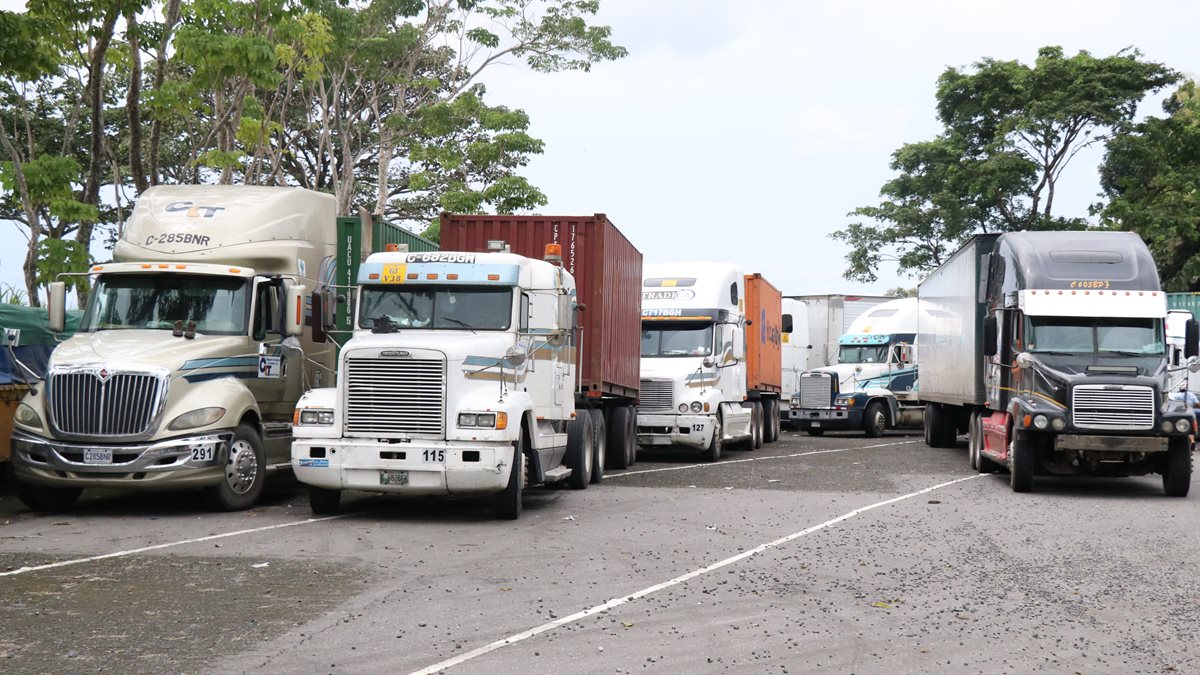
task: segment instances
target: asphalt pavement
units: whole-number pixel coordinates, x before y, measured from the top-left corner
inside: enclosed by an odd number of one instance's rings
[[[819,438],[786,432],[780,441],[757,450],[728,452],[714,465],[687,451],[642,451],[635,466],[583,491],[546,487],[528,491],[520,521],[498,521],[488,500],[420,499],[351,495],[337,518],[313,518],[303,488],[287,477],[274,481],[260,506],[242,513],[211,513],[196,493],[86,493],[74,510],[58,514],[31,514],[8,492],[0,496],[0,672],[292,672],[602,673],[1195,672],[1200,618],[1200,489],[1185,499],[1163,497],[1159,476],[1120,479],[1038,478],[1033,494],[1013,494],[1004,475],[978,475],[968,468],[964,448],[928,449],[917,435],[829,434]]]

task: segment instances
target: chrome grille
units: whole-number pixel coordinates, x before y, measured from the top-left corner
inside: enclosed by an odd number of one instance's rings
[[[826,373],[803,374],[800,380],[800,396],[802,408],[826,408],[832,406],[832,377]]]
[[[674,402],[674,382],[670,380],[650,380],[644,379],[640,381],[639,396],[637,407],[641,411],[672,410]]]
[[[1144,386],[1084,384],[1075,386],[1072,391],[1072,419],[1075,427],[1108,430],[1143,430],[1153,428],[1155,419],[1155,400],[1153,388]]]
[[[444,416],[446,392],[446,380],[444,360],[435,359],[349,358],[347,362],[347,386],[346,431],[352,435],[378,435],[403,434],[444,435]]]
[[[80,371],[53,373],[49,376],[48,397],[49,412],[57,429],[64,435],[90,437],[132,437],[150,433],[166,392],[166,379],[158,375],[147,373],[112,372],[102,368],[94,371]]]

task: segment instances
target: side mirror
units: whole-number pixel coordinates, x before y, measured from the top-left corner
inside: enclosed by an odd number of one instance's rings
[[[65,282],[56,282],[49,283],[48,300],[48,325],[50,330],[55,333],[62,333],[65,329],[65,308],[66,286]]]
[[[707,368],[711,368],[715,365],[715,361],[710,357],[705,357],[702,361],[703,367]]]
[[[1187,321],[1185,335],[1185,356],[1189,357],[1200,356],[1200,323],[1193,319]]]
[[[1200,372],[1200,357],[1189,357],[1186,366],[1188,371],[1192,373],[1196,373]]]
[[[297,284],[292,284],[287,286],[284,317],[284,334],[289,337],[297,337],[303,334],[304,320],[304,296],[305,286]]]
[[[1022,369],[1030,369],[1035,363],[1035,361],[1031,354],[1027,352],[1021,352],[1015,357],[1015,362],[1018,367]]]
[[[505,365],[511,368],[518,368],[527,360],[527,352],[521,347],[517,345],[511,345],[506,351],[503,360]]]
[[[998,331],[997,318],[994,314],[985,317],[983,323],[983,351],[985,356],[991,357],[997,355],[997,335]]]

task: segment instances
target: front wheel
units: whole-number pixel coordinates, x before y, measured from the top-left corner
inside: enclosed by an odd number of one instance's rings
[[[26,506],[32,510],[40,512],[53,512],[65,510],[74,504],[82,492],[82,488],[66,488],[32,485],[18,480],[15,484],[15,489],[19,500]]]
[[[509,478],[505,488],[495,495],[495,510],[498,518],[506,520],[517,520],[520,516],[522,509],[522,487],[525,464],[524,448],[527,442],[523,431],[521,440],[513,444],[513,453]]]
[[[1167,496],[1178,497],[1186,497],[1189,491],[1192,471],[1192,454],[1188,438],[1172,437],[1169,442],[1165,471],[1163,472],[1162,479],[1164,491]]]
[[[1031,492],[1033,488],[1034,468],[1035,460],[1033,439],[1026,433],[1018,430],[1013,430],[1009,448],[1010,480],[1011,489],[1015,492],[1022,493]]]
[[[248,424],[241,424],[235,430],[233,438],[229,444],[223,478],[220,483],[210,488],[209,496],[213,506],[220,510],[235,511],[247,509],[257,501],[263,490],[266,471],[265,460],[261,440],[256,429]]]
[[[718,461],[721,455],[723,442],[723,429],[720,414],[714,420],[713,436],[708,446],[702,453],[702,459],[706,462],[714,462]]]
[[[882,436],[887,427],[887,422],[886,413],[881,402],[874,401],[868,404],[864,414],[864,430],[867,436],[873,438]]]

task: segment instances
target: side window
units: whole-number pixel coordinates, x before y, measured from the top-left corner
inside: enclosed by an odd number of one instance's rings
[[[264,283],[258,286],[256,293],[256,300],[254,310],[254,326],[253,339],[260,341],[266,339],[267,334],[280,334],[280,316],[279,312],[280,300],[280,287],[274,284]]]
[[[530,302],[528,294],[522,293],[520,297],[518,324],[518,328],[520,332],[528,332],[529,324],[529,318]]]
[[[793,318],[791,314],[782,314],[782,332],[788,334],[793,333]]]
[[[731,305],[737,306],[739,301],[737,285],[736,282],[731,284],[730,291]]]

